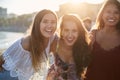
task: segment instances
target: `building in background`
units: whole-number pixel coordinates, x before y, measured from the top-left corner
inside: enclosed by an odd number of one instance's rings
[[[4,8],[0,7],[0,18],[7,18],[7,8]]]

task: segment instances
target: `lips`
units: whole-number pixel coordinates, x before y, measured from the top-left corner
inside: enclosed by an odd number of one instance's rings
[[[44,30],[48,33],[52,33],[54,31],[51,29],[46,29]]]
[[[109,22],[114,22],[116,20],[112,19],[108,19]]]
[[[75,40],[73,38],[69,38],[66,40],[70,43],[71,43]]]

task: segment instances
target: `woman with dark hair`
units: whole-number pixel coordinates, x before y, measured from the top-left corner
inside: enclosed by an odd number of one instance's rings
[[[89,66],[88,67],[86,74],[86,79],[84,80],[120,80],[120,49],[120,2],[116,0],[107,0],[103,5],[98,15],[96,22],[96,30],[92,30],[91,35],[91,39],[92,55],[92,60]]]
[[[45,9],[37,13],[36,17],[35,15],[34,21],[31,27],[31,33],[28,35],[18,40],[9,47],[2,55],[4,63],[2,65],[4,71],[8,71],[9,72],[11,77],[17,77],[18,79],[19,80],[29,80],[36,72],[40,73],[40,75],[45,76],[47,72],[47,65],[46,67],[48,60],[48,55],[50,51],[50,45],[52,42],[54,38],[54,33],[57,27],[57,18],[56,14],[53,11]],[[6,76],[2,77],[2,70],[0,73],[0,80],[14,80],[14,78],[9,78]],[[32,79],[34,80],[33,77]],[[42,74],[43,73],[45,74]]]
[[[56,45],[57,46],[55,50],[54,50],[55,52],[53,53],[55,58],[55,62],[54,63],[50,68],[48,72],[47,80],[81,80],[82,76],[82,74],[84,71],[84,70],[88,64],[89,60],[89,56],[90,52],[86,39],[86,32],[83,25],[82,21],[78,18],[78,16],[71,14],[66,14],[68,15],[64,15],[61,19],[60,28],[60,38],[57,40]]]

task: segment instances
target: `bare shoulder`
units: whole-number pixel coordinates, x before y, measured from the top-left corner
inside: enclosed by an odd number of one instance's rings
[[[30,36],[27,36],[23,38],[21,43],[23,48],[24,48],[24,49],[29,51],[29,47],[30,43],[29,45],[30,40]]]

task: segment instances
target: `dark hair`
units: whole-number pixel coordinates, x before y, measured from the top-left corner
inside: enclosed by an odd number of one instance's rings
[[[89,59],[90,50],[88,46],[88,44],[86,40],[86,33],[87,33],[84,28],[85,28],[83,25],[83,23],[79,17],[73,14],[67,14],[69,15],[64,15],[61,20],[62,21],[60,26],[60,30],[62,30],[64,27],[63,23],[66,21],[71,21],[76,23],[79,33],[77,34],[79,34],[77,39],[74,45],[73,46],[72,52],[73,50],[72,54],[73,52],[73,57],[76,67],[76,69],[78,77],[83,77],[81,76],[83,72],[85,67],[88,65],[89,61],[88,57]],[[62,37],[62,34],[59,35]]]
[[[44,44],[44,39],[45,39],[43,35],[41,33],[40,29],[40,25],[41,21],[46,14],[53,13],[51,14],[55,15],[57,21],[57,16],[56,15],[53,11],[45,9],[43,10],[40,11],[40,13],[39,11],[35,17],[32,27],[31,35],[30,40],[30,49],[32,61],[32,64],[35,70],[39,69],[37,68],[42,66],[40,64],[40,63],[43,57],[43,51],[45,50],[45,46],[43,46]]]
[[[102,18],[104,10],[105,10],[106,6],[111,5],[111,4],[116,5],[119,11],[120,11],[120,2],[116,0],[107,0],[102,6],[98,14],[96,21],[96,25],[97,29],[102,29],[104,27],[104,23]],[[119,30],[120,31],[120,19],[116,27],[118,31]]]

